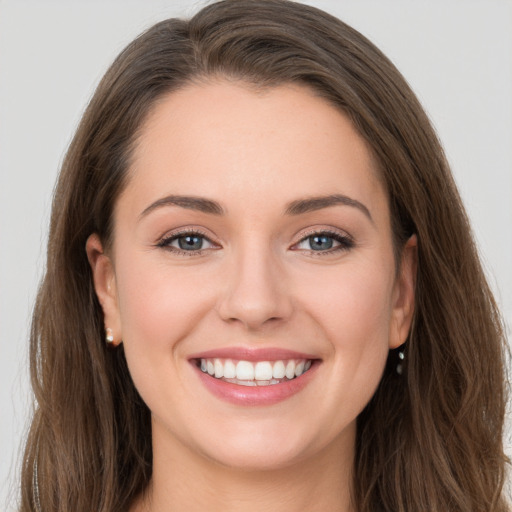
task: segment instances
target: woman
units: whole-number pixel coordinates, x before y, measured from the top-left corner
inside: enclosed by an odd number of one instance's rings
[[[503,335],[496,307],[481,270],[466,217],[441,148],[422,108],[397,70],[368,40],[340,21],[316,9],[279,0],[229,0],[206,7],[189,21],[167,20],[151,28],[123,51],[101,82],[83,118],[63,164],[53,206],[46,273],[34,313],[31,347],[33,385],[38,405],[25,452],[21,510],[63,511],[254,510],[424,511],[507,510],[501,494],[505,461],[501,442],[504,412]]]

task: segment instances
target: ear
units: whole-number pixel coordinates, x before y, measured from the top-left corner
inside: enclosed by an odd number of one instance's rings
[[[390,325],[389,348],[392,349],[397,348],[405,342],[409,333],[411,327],[415,304],[415,291],[417,268],[417,239],[416,235],[412,235],[406,243],[402,251],[400,265],[399,273],[396,279],[393,292],[393,307]]]
[[[104,314],[105,330],[110,329],[113,336],[113,340],[112,344],[116,346],[120,343],[122,338],[120,317],[116,286],[114,267],[110,258],[104,251],[103,245],[100,240],[98,234],[91,234],[87,240],[86,245],[86,251],[88,259],[92,272],[95,291]]]

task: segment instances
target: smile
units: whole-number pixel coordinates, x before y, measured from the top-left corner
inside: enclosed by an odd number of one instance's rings
[[[254,362],[243,360],[239,360],[215,358],[202,358],[196,362],[202,372],[222,381],[243,386],[268,386],[280,384],[294,379],[301,376],[311,368],[312,360],[308,359],[294,359],[271,361],[260,361]]]

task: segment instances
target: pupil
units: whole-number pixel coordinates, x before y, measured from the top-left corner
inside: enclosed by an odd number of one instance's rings
[[[333,245],[333,241],[331,237],[327,236],[319,236],[318,235],[310,237],[310,245],[313,250],[326,250],[331,249]]]
[[[202,248],[202,238],[198,236],[192,236],[184,236],[179,238],[178,242],[180,249],[187,250],[198,250]]]

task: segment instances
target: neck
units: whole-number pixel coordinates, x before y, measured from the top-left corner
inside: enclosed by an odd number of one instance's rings
[[[223,466],[177,443],[167,450],[160,443],[154,452],[152,481],[145,493],[132,508],[132,512],[207,511],[216,512],[260,512],[264,510],[285,510],[289,512],[322,512],[326,511],[353,512],[350,495],[353,460],[354,438],[353,434],[348,444],[346,436],[335,443],[327,446],[313,457],[301,460],[282,468],[263,470],[242,469]]]

